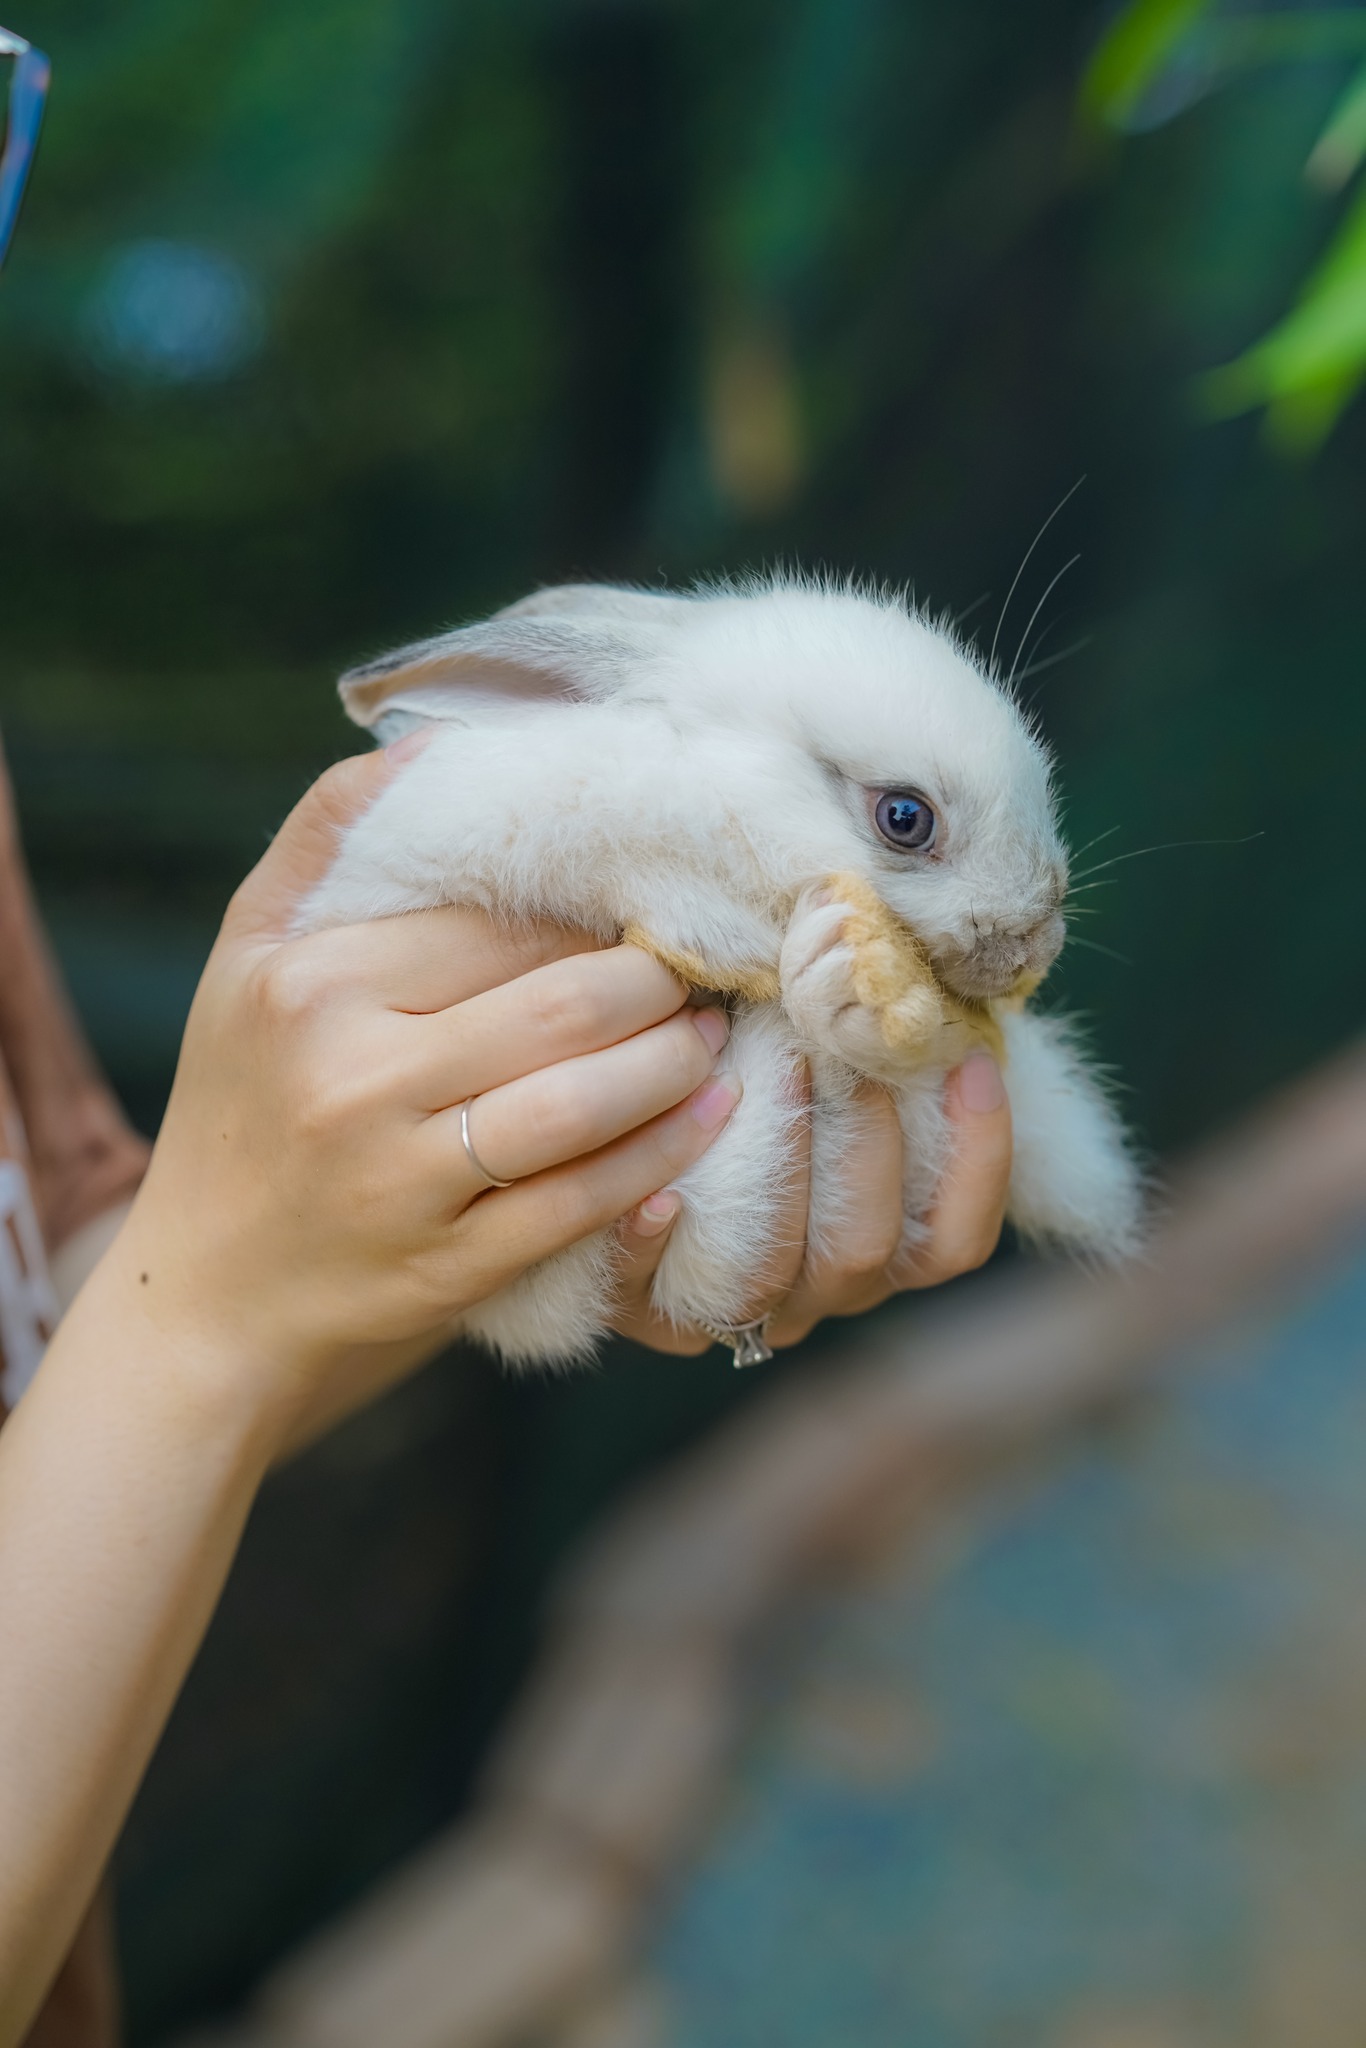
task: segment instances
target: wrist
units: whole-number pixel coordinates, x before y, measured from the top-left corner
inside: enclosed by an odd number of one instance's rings
[[[155,1411],[158,1428],[175,1441],[191,1440],[246,1477],[258,1481],[296,1427],[295,1412],[302,1375],[295,1360],[263,1357],[226,1315],[216,1314],[211,1303],[178,1303],[171,1288],[160,1286],[125,1229],[78,1294],[54,1339],[53,1351],[77,1358],[116,1395]]]

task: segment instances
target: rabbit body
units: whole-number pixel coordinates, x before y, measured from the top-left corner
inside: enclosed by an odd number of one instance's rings
[[[881,1251],[911,1250],[949,1151],[943,1079],[976,1043],[1001,1056],[1016,1132],[1009,1215],[1022,1232],[1109,1257],[1128,1250],[1137,1228],[1139,1185],[1119,1121],[1065,1024],[1027,1008],[1022,998],[1059,950],[1066,865],[1054,818],[1046,756],[1014,705],[951,637],[891,598],[785,580],[672,596],[583,585],[542,592],[486,622],[401,651],[342,680],[347,709],[385,741],[426,720],[443,728],[351,829],[301,921],[309,930],[446,903],[477,904],[504,918],[543,917],[643,944],[694,986],[727,999],[733,1032],[723,1060],[745,1085],[731,1122],[678,1184],[685,1201],[653,1283],[657,1309],[680,1323],[729,1328],[744,1320],[772,1241],[774,1200],[806,1108],[793,1081],[803,1059],[811,1072],[811,1250],[816,1257],[838,1229],[864,1077],[893,1094],[906,1142],[900,1239]],[[464,1318],[461,1327],[519,1364],[587,1356],[610,1323],[615,1237],[607,1231],[542,1263]],[[934,844],[905,850],[878,827],[878,798],[909,791],[933,813]]]

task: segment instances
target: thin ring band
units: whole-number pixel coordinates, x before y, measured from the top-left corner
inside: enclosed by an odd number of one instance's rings
[[[469,1114],[472,1102],[477,1098],[471,1097],[464,1100],[460,1106],[460,1133],[462,1145],[471,1165],[488,1188],[507,1188],[514,1184],[513,1180],[499,1178],[493,1175],[482,1162],[476,1152],[470,1135]]]

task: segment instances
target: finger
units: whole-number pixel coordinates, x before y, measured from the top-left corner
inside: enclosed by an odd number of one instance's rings
[[[290,941],[301,968],[323,989],[346,988],[366,992],[387,1009],[427,1019],[557,960],[592,952],[601,944],[589,934],[539,919],[512,925],[475,906],[447,905],[321,931]]]
[[[480,1298],[504,1285],[531,1264],[619,1220],[658,1189],[668,1186],[707,1149],[728,1121],[742,1090],[738,1075],[715,1075],[686,1101],[650,1123],[588,1157],[548,1171],[477,1201],[462,1214],[452,1235],[452,1255],[460,1294]]]
[[[418,1142],[434,1169],[459,1189],[468,1169],[464,1130],[489,1176],[516,1182],[598,1150],[701,1090],[728,1032],[719,1012],[688,1010],[617,1045],[554,1065],[488,1091],[471,1103],[463,1130],[460,1108],[449,1108],[427,1119]],[[480,1191],[475,1179],[466,1200]]]
[[[620,946],[553,960],[435,1014],[419,1018],[395,1046],[407,1098],[432,1111],[564,1061],[620,1043],[678,1013],[687,996],[684,986],[655,960],[633,946]],[[719,1049],[725,1038],[724,1023],[710,1029]]]
[[[238,936],[285,936],[304,896],[323,878],[335,858],[341,834],[360,817],[401,769],[403,763],[381,751],[349,757],[328,769],[294,806],[264,855],[236,891],[224,921],[224,930]]]
[[[846,1192],[841,1211],[812,1246],[799,1279],[772,1325],[771,1341],[786,1345],[800,1340],[822,1317],[857,1313],[878,1303],[895,1290],[887,1271],[902,1235],[903,1138],[895,1107],[885,1090],[865,1081],[856,1092],[857,1117],[851,1142],[840,1167]]]
[[[920,1288],[937,1284],[983,1265],[995,1250],[1003,1225],[1012,1165],[1012,1131],[1010,1107],[999,1067],[988,1053],[973,1053],[946,1082],[945,1106],[954,1130],[954,1151],[926,1221],[928,1236],[923,1244],[894,1263],[893,1278],[899,1288]]]
[[[612,1327],[619,1334],[658,1350],[684,1355],[697,1355],[711,1347],[712,1339],[692,1328],[675,1326],[653,1308],[651,1296],[652,1282],[682,1206],[682,1197],[671,1188],[653,1194],[623,1219],[618,1232],[621,1254],[616,1276],[616,1302]]]

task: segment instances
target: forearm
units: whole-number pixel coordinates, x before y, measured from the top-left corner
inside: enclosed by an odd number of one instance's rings
[[[272,1448],[244,1402],[234,1399],[230,1362],[176,1342],[141,1312],[134,1277],[107,1261],[62,1327],[32,1388],[0,1438],[0,1912],[0,2048],[20,2039],[81,1918],[218,1596]]]

